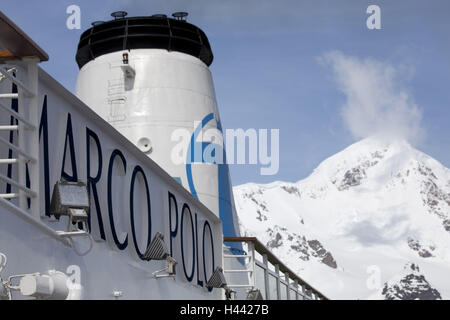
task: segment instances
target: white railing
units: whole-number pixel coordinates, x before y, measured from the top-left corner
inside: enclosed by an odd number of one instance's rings
[[[39,136],[38,125],[39,121],[38,98],[38,68],[37,66],[38,60],[34,59],[25,60],[14,65],[0,65],[0,76],[2,81],[7,81],[17,86],[18,93],[0,93],[0,109],[11,116],[15,121],[11,124],[0,123],[0,131],[14,132],[16,139],[9,141],[0,136],[0,145],[8,151],[5,158],[0,159],[0,165],[15,166],[10,176],[0,174],[0,180],[10,186],[10,192],[0,194],[0,204],[8,208],[15,206],[15,211],[29,214],[36,219],[40,219],[39,178]],[[19,103],[17,112],[7,105],[7,101],[15,99]],[[27,184],[27,169],[29,176],[29,184]],[[19,73],[20,75],[23,80],[19,80]]]
[[[244,249],[240,252],[232,247],[224,246],[224,266],[228,266],[224,273],[228,283],[228,287],[237,291],[247,289],[247,291],[257,289],[261,292],[263,298],[267,300],[318,300],[327,299],[326,297],[299,277],[294,273],[278,259],[262,244],[256,238],[250,237],[224,237],[224,243],[240,243]],[[241,277],[236,281],[235,274],[244,274],[248,277]],[[249,281],[246,283],[241,283],[245,280]],[[239,298],[245,298],[244,295]]]
[[[242,254],[232,254],[230,249],[225,247],[223,255],[224,260],[229,260],[232,262],[229,265],[224,262],[224,271],[225,276],[232,274],[240,274],[241,276],[239,280],[237,280],[241,283],[229,283],[227,287],[236,289],[237,288],[250,290],[255,288],[255,270],[256,272],[255,266],[256,266],[254,245],[251,241],[247,243],[248,248],[247,252],[243,252]],[[233,266],[239,265],[240,268],[233,269],[232,270]],[[237,259],[241,261],[245,261],[245,263],[239,263]],[[247,283],[243,283],[244,279],[249,281]],[[230,275],[228,278],[232,278]]]
[[[0,64],[0,81],[8,84],[1,83],[1,88],[12,88],[12,84],[16,84],[18,93],[0,92],[0,110],[14,119],[12,123],[0,123],[0,132],[13,133],[13,140],[8,140],[0,135],[0,146],[3,150],[0,160],[0,187],[9,186],[7,193],[0,193],[0,205],[10,212],[39,229],[45,234],[61,242],[65,245],[71,247],[70,242],[61,236],[54,230],[41,221],[41,216],[39,190],[40,177],[39,170],[39,116],[38,93],[38,66],[39,60],[24,58],[13,65],[9,64]],[[11,106],[12,100],[17,100],[18,110],[13,110]],[[6,166],[13,166],[12,170],[8,170],[11,174],[3,174]],[[27,170],[28,171],[29,185],[27,181]]]

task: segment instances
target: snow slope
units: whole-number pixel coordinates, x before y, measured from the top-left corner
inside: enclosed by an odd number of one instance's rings
[[[309,177],[296,183],[276,182],[267,185],[247,184],[235,187],[234,194],[242,235],[255,235],[264,243],[283,261],[303,278],[332,299],[387,299],[396,296],[394,290],[405,291],[408,281],[402,283],[402,287],[394,284],[405,275],[405,265],[414,267],[412,273],[429,284],[414,287],[414,283],[409,285],[414,294],[404,295],[399,292],[397,296],[407,298],[450,298],[450,201],[450,171],[437,161],[412,147],[405,141],[387,141],[372,137],[358,142],[322,162]],[[433,295],[421,292],[433,292],[434,288],[437,293]]]

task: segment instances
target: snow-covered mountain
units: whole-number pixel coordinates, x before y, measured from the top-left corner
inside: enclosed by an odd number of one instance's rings
[[[247,184],[235,187],[234,194],[242,234],[256,236],[292,269],[331,299],[424,299],[435,298],[450,299],[450,171],[437,161],[410,146],[407,142],[401,140],[387,142],[383,139],[371,137],[358,142],[322,162],[309,177],[296,183],[276,182],[267,185]]]

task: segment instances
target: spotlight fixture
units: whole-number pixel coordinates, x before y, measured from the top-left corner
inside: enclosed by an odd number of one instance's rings
[[[58,220],[62,216],[69,216],[69,228],[71,223],[76,224],[74,223],[81,222],[87,226],[88,214],[90,206],[89,196],[86,185],[82,182],[76,182],[60,181],[55,184],[52,196],[50,210],[50,214],[54,215]]]
[[[220,267],[216,267],[215,271],[214,272],[208,281],[207,280],[206,286],[208,289],[217,288],[223,288],[225,291],[225,295],[227,300],[233,300],[236,292],[230,289],[227,284],[223,271],[224,270]]]
[[[67,231],[56,231],[62,237],[67,237],[71,243],[72,247],[78,255],[83,256],[89,253],[93,246],[93,239],[89,233],[88,220],[88,214],[90,207],[90,202],[86,184],[80,181],[76,182],[72,182],[61,180],[55,184],[51,200],[50,210],[50,214],[59,220],[61,216],[68,216]],[[85,236],[89,238],[90,242],[90,246],[88,250],[82,253],[77,249],[72,238],[76,236]],[[83,225],[83,229],[78,228],[79,224]]]
[[[171,277],[175,277],[176,273],[176,267],[177,263],[175,259],[170,256],[165,243],[163,234],[157,232],[153,238],[145,253],[144,254],[143,258],[148,261],[153,260],[167,260],[167,265],[164,269],[153,272],[153,276],[156,278]]]
[[[153,260],[162,260],[166,259],[169,255],[166,244],[165,244],[164,240],[164,236],[159,232],[157,232],[153,238],[145,253],[144,254],[144,259],[148,261]]]
[[[223,273],[223,269],[220,267],[216,267],[215,271],[214,272],[206,284],[206,286],[208,289],[215,288],[227,288],[227,284]]]

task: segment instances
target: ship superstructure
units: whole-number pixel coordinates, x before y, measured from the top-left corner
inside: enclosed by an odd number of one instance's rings
[[[326,298],[289,270],[255,239],[239,238],[227,164],[208,161],[190,152],[198,149],[202,154],[211,147],[218,153],[223,145],[214,139],[199,140],[200,133],[211,129],[220,138],[221,126],[209,66],[214,56],[204,32],[183,20],[186,15],[178,13],[172,19],[162,15],[130,18],[118,12],[111,22],[97,23],[82,35],[77,56],[80,71],[76,97],[37,65],[49,56],[4,15],[0,12],[0,167],[0,299],[186,299],[214,299],[259,297],[258,290],[267,299]],[[175,163],[171,156],[173,131],[178,129],[189,134],[183,163]],[[287,286],[287,297],[279,291],[281,282]],[[228,236],[225,240],[235,245],[223,246],[223,235]],[[273,296],[273,277],[279,294]]]

